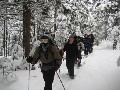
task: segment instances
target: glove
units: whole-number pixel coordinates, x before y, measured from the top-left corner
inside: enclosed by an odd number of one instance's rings
[[[62,61],[59,60],[55,60],[54,63],[54,70],[56,71],[60,68]]]
[[[28,63],[32,63],[33,59],[34,58],[30,56],[29,57],[28,56],[26,60]]]
[[[59,63],[58,65],[57,63],[54,68],[55,71],[57,71],[60,67]]]

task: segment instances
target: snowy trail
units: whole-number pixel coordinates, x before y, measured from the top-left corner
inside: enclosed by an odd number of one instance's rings
[[[65,74],[67,73],[66,64],[64,60],[60,69],[60,73],[58,72],[59,75],[66,89],[67,90],[120,90],[120,67],[117,67],[116,60],[117,62],[117,59],[120,55],[120,50],[99,49],[94,49],[94,50],[93,54],[90,54],[87,58],[83,58],[82,61],[83,66],[78,69],[76,65],[75,68],[75,72],[76,78],[74,79],[70,79],[68,75]],[[16,80],[12,81],[3,80],[2,77],[2,71],[0,74],[0,90],[28,90],[28,80],[29,72],[28,70],[25,70],[21,71],[15,71],[14,73],[16,74],[17,78]],[[42,74],[39,68],[36,69],[38,70],[31,70],[30,78],[29,83],[29,90],[44,90],[44,82]],[[60,81],[56,73],[53,85],[53,90],[64,90]]]
[[[120,90],[120,67],[119,69],[116,65],[116,61],[120,54],[120,51],[106,50],[101,50],[97,51],[98,50],[94,51],[94,53],[90,55],[86,58],[83,60],[87,63],[82,67],[81,68],[79,74],[77,76],[74,81],[70,84],[68,89],[66,90],[81,90],[79,89],[84,90]]]

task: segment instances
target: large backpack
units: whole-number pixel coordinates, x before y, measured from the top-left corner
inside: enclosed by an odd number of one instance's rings
[[[55,70],[56,71],[59,69],[62,63],[62,59],[60,60],[58,60],[54,59],[51,65],[52,65],[52,66]],[[50,45],[49,49],[48,49],[53,56],[54,56],[54,53],[52,49],[52,46],[58,46],[53,44],[51,45]],[[63,58],[64,53],[63,50],[58,48],[58,50],[60,54],[61,57]],[[40,49],[42,49],[41,46]]]

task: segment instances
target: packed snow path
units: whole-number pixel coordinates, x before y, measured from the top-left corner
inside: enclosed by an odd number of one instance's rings
[[[114,50],[95,50],[93,54],[89,55],[87,58],[83,58],[82,61],[83,66],[79,69],[78,70],[75,66],[75,72],[77,75],[75,79],[73,80],[69,80],[67,76],[65,76],[65,71],[61,72],[61,76],[63,80],[63,81],[65,84],[66,89],[69,90],[120,90],[120,67],[117,67],[116,63],[117,59],[120,55],[120,51],[116,50],[112,51]],[[62,89],[56,89],[58,88],[54,89],[55,90],[64,90]]]
[[[69,84],[69,89],[67,90],[120,90],[120,67],[119,69],[116,65],[116,61],[118,57],[119,56],[120,56],[120,52],[119,51],[106,50],[101,50],[97,51],[97,50],[93,53],[95,54],[90,55],[88,58],[84,59],[85,61],[86,62],[84,66],[80,68],[79,73],[76,78],[71,84],[70,86]],[[117,53],[119,52],[119,54]]]
[[[76,75],[75,79],[70,79],[68,75],[66,75],[67,71],[66,66],[65,66],[66,64],[64,60],[63,62],[59,72],[58,73],[65,87],[65,90],[120,90],[120,67],[117,67],[116,61],[120,55],[120,50],[104,49],[94,49],[94,52],[87,57],[84,57],[82,60],[82,62],[83,66],[78,69],[76,65],[75,66],[75,75]],[[28,90],[28,86],[29,88],[29,90],[44,90],[44,82],[42,76],[42,74],[39,68],[36,69],[38,70],[31,70],[30,75],[30,80],[28,80],[29,76],[29,71],[23,70],[25,71],[16,71],[15,73],[17,77],[14,81],[4,80],[3,81],[1,73],[0,75],[0,90]],[[53,85],[53,90],[64,90],[60,81],[56,73]]]

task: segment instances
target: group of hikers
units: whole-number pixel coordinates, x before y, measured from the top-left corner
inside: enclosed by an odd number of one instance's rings
[[[54,77],[55,73],[60,67],[61,66],[64,53],[65,51],[66,55],[66,66],[68,70],[68,74],[72,80],[73,78],[74,80],[75,75],[74,74],[74,66],[76,63],[79,68],[81,65],[81,58],[82,60],[81,52],[84,51],[84,54],[87,55],[90,53],[92,53],[93,49],[94,38],[93,34],[88,34],[90,35],[85,34],[84,37],[77,36],[71,35],[69,37],[68,41],[67,41],[62,49],[59,49],[57,45],[56,44],[55,45],[53,40],[49,34],[42,34],[39,39],[41,43],[40,44],[36,49],[33,56],[30,56],[26,58],[27,62],[33,64],[31,65],[35,65],[38,61],[42,63],[41,67],[41,71],[43,74],[43,78],[45,82],[45,85],[44,90],[52,90],[52,84],[54,80]]]

